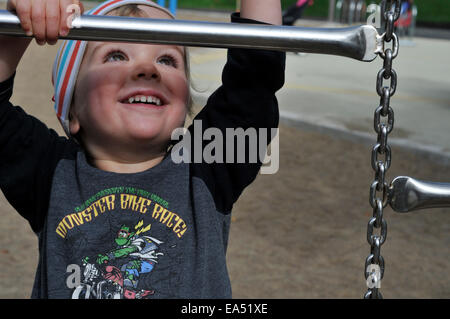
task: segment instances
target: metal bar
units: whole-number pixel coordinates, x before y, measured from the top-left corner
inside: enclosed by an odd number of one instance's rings
[[[335,10],[336,4],[336,0],[329,0],[328,15],[328,21],[330,22],[334,21]]]
[[[163,44],[172,44],[190,46],[225,48],[246,48],[301,52],[327,54],[348,57],[363,61],[372,61],[380,50],[380,38],[376,30],[373,26],[366,25],[346,28],[302,28],[298,27],[209,22],[174,20],[166,20],[109,16],[93,16],[83,15],[74,19],[72,23],[73,27],[68,35],[61,39],[69,39],[99,41],[141,42]],[[5,10],[0,10],[0,34],[14,36],[26,37],[17,16]]]
[[[409,212],[415,210],[427,208],[450,207],[450,183],[441,183],[417,180],[413,178],[405,176],[400,176],[392,180],[390,192],[390,206],[397,212]]]

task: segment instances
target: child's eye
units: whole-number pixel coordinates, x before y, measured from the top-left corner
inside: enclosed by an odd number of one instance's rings
[[[166,65],[171,66],[176,68],[178,66],[177,61],[175,58],[169,55],[164,55],[158,59],[158,63],[160,63]]]
[[[117,61],[121,61],[126,60],[126,56],[120,51],[113,51],[109,53],[108,53],[105,59],[105,62]]]

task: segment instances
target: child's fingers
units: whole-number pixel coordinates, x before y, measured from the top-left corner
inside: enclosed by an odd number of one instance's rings
[[[21,23],[21,26],[28,36],[34,35],[37,43],[41,45],[47,42],[50,44],[55,44],[59,36],[65,36],[69,33],[72,19],[76,16],[84,13],[84,8],[82,3],[78,0],[8,0],[7,5],[7,10],[16,13]]]
[[[21,27],[30,37],[33,33],[32,32],[31,11],[32,7],[31,1],[19,1],[17,2],[14,0],[8,2],[8,10],[13,11],[11,10],[15,10],[18,17],[21,23]]]
[[[33,32],[36,41],[39,45],[43,45],[45,43],[46,35],[46,14],[45,12],[46,8],[46,4],[44,0],[33,0],[32,3],[31,16],[31,20]]]
[[[46,15],[45,21],[46,25],[46,39],[47,43],[52,44],[56,43],[59,35],[60,17],[60,9],[59,0],[46,0],[46,11],[45,15]]]

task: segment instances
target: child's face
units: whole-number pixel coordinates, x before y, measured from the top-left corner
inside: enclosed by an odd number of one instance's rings
[[[152,148],[156,151],[162,151],[166,148],[172,132],[175,128],[183,126],[187,111],[186,107],[189,90],[184,61],[184,48],[171,45],[157,45],[126,43],[90,42],[87,47],[77,80],[71,112],[70,130],[72,135],[80,133],[84,145],[91,154],[100,149],[104,153],[112,149],[125,149],[142,145]],[[162,11],[146,6],[139,6],[151,18],[167,19],[168,15]],[[144,96],[154,104],[135,103],[136,99]],[[135,98],[134,102],[130,103],[130,98]]]

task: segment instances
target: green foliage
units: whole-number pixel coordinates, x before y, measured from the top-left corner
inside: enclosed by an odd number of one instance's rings
[[[450,23],[450,0],[414,0],[418,10],[418,14],[417,19],[420,22],[425,22],[446,23]]]
[[[303,14],[304,17],[324,17],[324,18],[328,17],[328,14],[329,0],[314,0],[314,4],[304,9]],[[282,8],[285,9],[289,6],[295,3],[298,0],[282,0]]]

